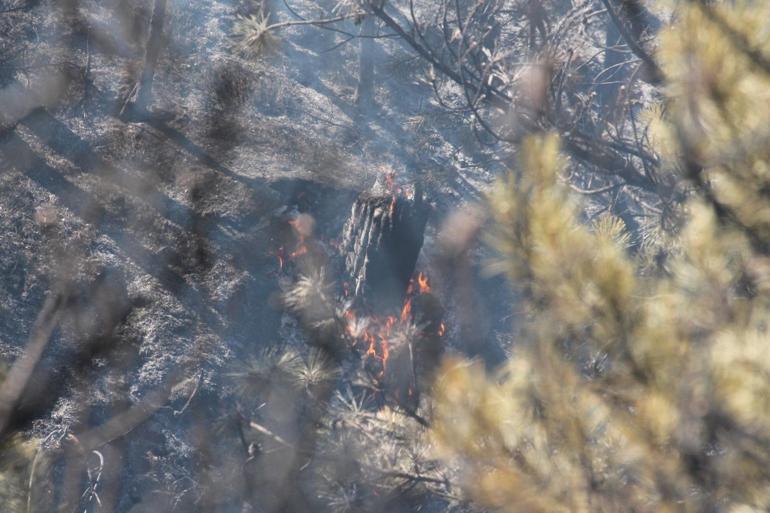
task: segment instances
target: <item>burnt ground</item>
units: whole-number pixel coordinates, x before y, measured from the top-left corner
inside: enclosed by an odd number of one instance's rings
[[[355,42],[327,51],[339,42],[338,33],[298,27],[281,32],[266,54],[252,57],[235,50],[229,32],[240,5],[223,2],[170,2],[166,44],[156,74],[152,117],[135,116],[125,102],[128,87],[136,77],[142,48],[119,44],[114,11],[119,2],[83,3],[84,20],[69,26],[50,2],[37,2],[28,10],[0,15],[15,26],[27,52],[28,68],[10,60],[2,74],[5,90],[35,91],[57,68],[68,74],[67,87],[48,108],[34,105],[4,125],[0,138],[0,356],[8,365],[21,354],[46,298],[65,288],[72,307],[53,334],[34,379],[41,390],[18,427],[50,441],[98,425],[174,382],[168,401],[149,418],[115,441],[123,456],[124,483],[116,495],[116,511],[129,511],[157,481],[164,481],[190,508],[201,499],[179,483],[197,463],[194,418],[221,418],[226,408],[227,375],[233,365],[285,342],[287,320],[279,297],[291,270],[281,270],[276,257],[287,212],[307,212],[316,219],[316,236],[331,252],[357,193],[369,190],[384,172],[394,172],[402,183],[424,182],[434,209],[419,268],[429,268],[435,234],[446,212],[463,202],[476,200],[493,176],[479,167],[486,156],[459,117],[441,110],[431,99],[431,89],[414,81],[421,65],[393,43],[379,45],[376,105],[363,109],[352,102],[356,81]],[[491,314],[485,334],[503,331],[509,320]],[[489,285],[488,303],[507,300],[499,285]]]

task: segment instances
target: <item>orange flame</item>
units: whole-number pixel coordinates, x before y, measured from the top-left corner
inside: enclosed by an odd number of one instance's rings
[[[366,352],[366,356],[375,357],[377,356],[376,351],[376,338],[367,331],[364,331],[364,338],[369,344],[368,348]]]
[[[389,356],[389,352],[388,337],[390,336],[392,328],[397,321],[397,318],[393,316],[388,316],[385,323],[384,328],[384,334],[380,333],[381,344],[382,362],[383,367],[382,371],[383,375],[386,369]]]
[[[429,283],[427,275],[421,272],[418,275],[417,280],[420,294],[425,294],[431,292],[431,287]]]
[[[391,198],[391,201],[389,205],[389,217],[393,217],[394,214],[397,201],[397,198],[394,194]]]
[[[401,316],[400,317],[402,321],[407,321],[411,313],[412,305],[412,299],[408,298],[406,302],[404,304],[401,312]]]
[[[368,317],[365,327],[359,323],[357,328],[356,314],[351,310],[345,311],[344,316],[348,323],[345,329],[352,340],[352,344],[361,348],[363,358],[375,364],[377,379],[383,379],[386,373],[390,356],[391,342],[390,338],[395,326],[411,321],[413,313],[413,300],[415,295],[430,293],[431,288],[427,274],[421,272],[409,281],[406,292],[406,298],[400,311],[397,315],[392,315],[380,317]],[[438,336],[443,336],[447,329],[442,322],[437,329]],[[343,283],[343,294],[349,295],[349,283]],[[411,390],[409,394],[414,394],[415,390]]]
[[[355,338],[356,336],[354,325],[356,318],[355,312],[352,310],[347,310],[344,314],[345,318],[348,322],[345,328],[346,333],[353,339],[353,346],[356,342]]]
[[[301,256],[307,253],[308,251],[308,247],[303,244],[296,249],[296,250],[289,254],[289,258],[295,258],[299,256]]]
[[[386,338],[383,338],[381,342],[382,359],[383,373],[385,372],[389,356],[389,352],[388,343]]]
[[[306,230],[300,222],[299,219],[290,219],[287,224],[291,225],[298,238],[296,249],[287,256],[291,259],[304,255],[308,253],[308,249],[305,243],[306,237]]]

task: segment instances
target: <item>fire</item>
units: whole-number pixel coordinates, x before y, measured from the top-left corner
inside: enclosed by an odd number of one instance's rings
[[[306,245],[303,244],[296,249],[296,250],[289,254],[289,258],[295,258],[303,255],[307,253],[308,249]]]
[[[287,221],[295,234],[297,239],[296,245],[292,251],[288,252],[284,246],[279,247],[277,255],[279,266],[279,271],[283,271],[288,260],[294,259],[308,253],[309,249],[306,241],[312,234],[315,222],[312,217],[306,214],[301,214],[294,218]]]
[[[386,187],[391,196],[391,200],[389,204],[389,215],[392,217],[394,214],[397,202],[397,197],[402,194],[402,189],[397,185],[396,180],[396,173],[393,171],[384,171],[384,178]]]
[[[397,173],[393,172],[385,172],[385,180],[388,191],[394,192],[398,192],[398,187],[397,189],[395,178]]]
[[[402,308],[400,317],[402,321],[407,321],[411,313],[412,305],[412,299],[411,297],[407,299]]]
[[[354,347],[360,342],[362,342],[362,347],[366,347],[364,353],[364,357],[380,360],[384,371],[389,355],[388,338],[390,335],[391,329],[397,319],[391,316],[387,318],[384,324],[376,318],[358,318],[354,310],[350,309],[344,312],[343,316],[346,321],[345,332],[350,338]]]
[[[376,348],[376,338],[367,331],[364,332],[364,337],[365,341],[369,344],[366,352],[366,356],[371,357],[377,357]]]
[[[356,317],[355,312],[351,310],[346,310],[344,316],[347,321],[345,329],[346,333],[353,339],[353,343],[355,346],[356,330]]]
[[[424,294],[431,293],[431,288],[428,279],[427,275],[421,272],[418,275],[417,280],[420,294]]]
[[[383,373],[383,375],[385,371],[387,366],[387,362],[389,357],[389,352],[387,339],[383,338],[381,341],[381,349],[382,355],[381,359],[382,359]]]
[[[427,274],[420,272],[409,281],[406,292],[406,298],[398,315],[392,315],[380,317],[375,316],[359,318],[356,312],[351,309],[345,311],[343,315],[346,322],[345,332],[352,342],[353,347],[359,347],[362,352],[362,357],[374,366],[374,372],[381,380],[385,375],[393,342],[391,337],[396,327],[411,322],[414,307],[413,300],[416,295],[431,293],[431,288]],[[348,282],[343,282],[342,293],[347,298],[350,293]],[[440,336],[444,336],[446,328],[443,322],[438,327],[436,333]]]
[[[298,237],[297,248],[289,254],[289,258],[295,258],[307,253],[308,249],[305,243],[306,236],[310,233],[310,228],[308,226],[309,222],[303,221],[303,217],[297,217],[296,219],[292,219],[287,222],[291,225]]]
[[[394,171],[388,171],[382,170],[384,174],[384,178],[387,191],[394,195],[399,195],[402,193],[402,189],[398,185],[396,181],[397,173]]]

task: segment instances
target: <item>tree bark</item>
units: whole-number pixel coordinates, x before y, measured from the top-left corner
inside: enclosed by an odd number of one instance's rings
[[[163,29],[166,12],[166,8],[167,0],[155,0],[146,50],[143,71],[140,79],[135,106],[138,111],[146,111],[152,101],[152,88],[155,71],[163,40]]]
[[[372,105],[374,98],[374,55],[375,45],[372,37],[376,34],[376,22],[377,18],[373,15],[367,14],[364,18],[359,32],[360,38],[359,69],[359,80],[355,97],[356,103],[360,105]]]
[[[418,191],[413,200],[398,196],[376,196],[366,195],[357,199],[344,229],[342,247],[346,259],[345,266],[352,280],[351,293],[357,300],[378,313],[397,312],[402,306],[409,281],[412,276],[423,242],[425,229],[430,209]]]

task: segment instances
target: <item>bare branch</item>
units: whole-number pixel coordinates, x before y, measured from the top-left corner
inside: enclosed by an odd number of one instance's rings
[[[611,19],[618,29],[621,36],[633,53],[643,61],[650,71],[650,82],[654,84],[662,82],[663,76],[660,68],[651,56],[644,49],[629,31],[625,24],[613,7],[609,0],[601,0],[606,8]]]
[[[12,413],[28,384],[33,372],[49,342],[51,336],[61,317],[63,304],[65,299],[64,295],[53,291],[46,300],[35,322],[31,337],[23,354],[14,364],[0,388],[0,433],[4,433],[10,422]]]

